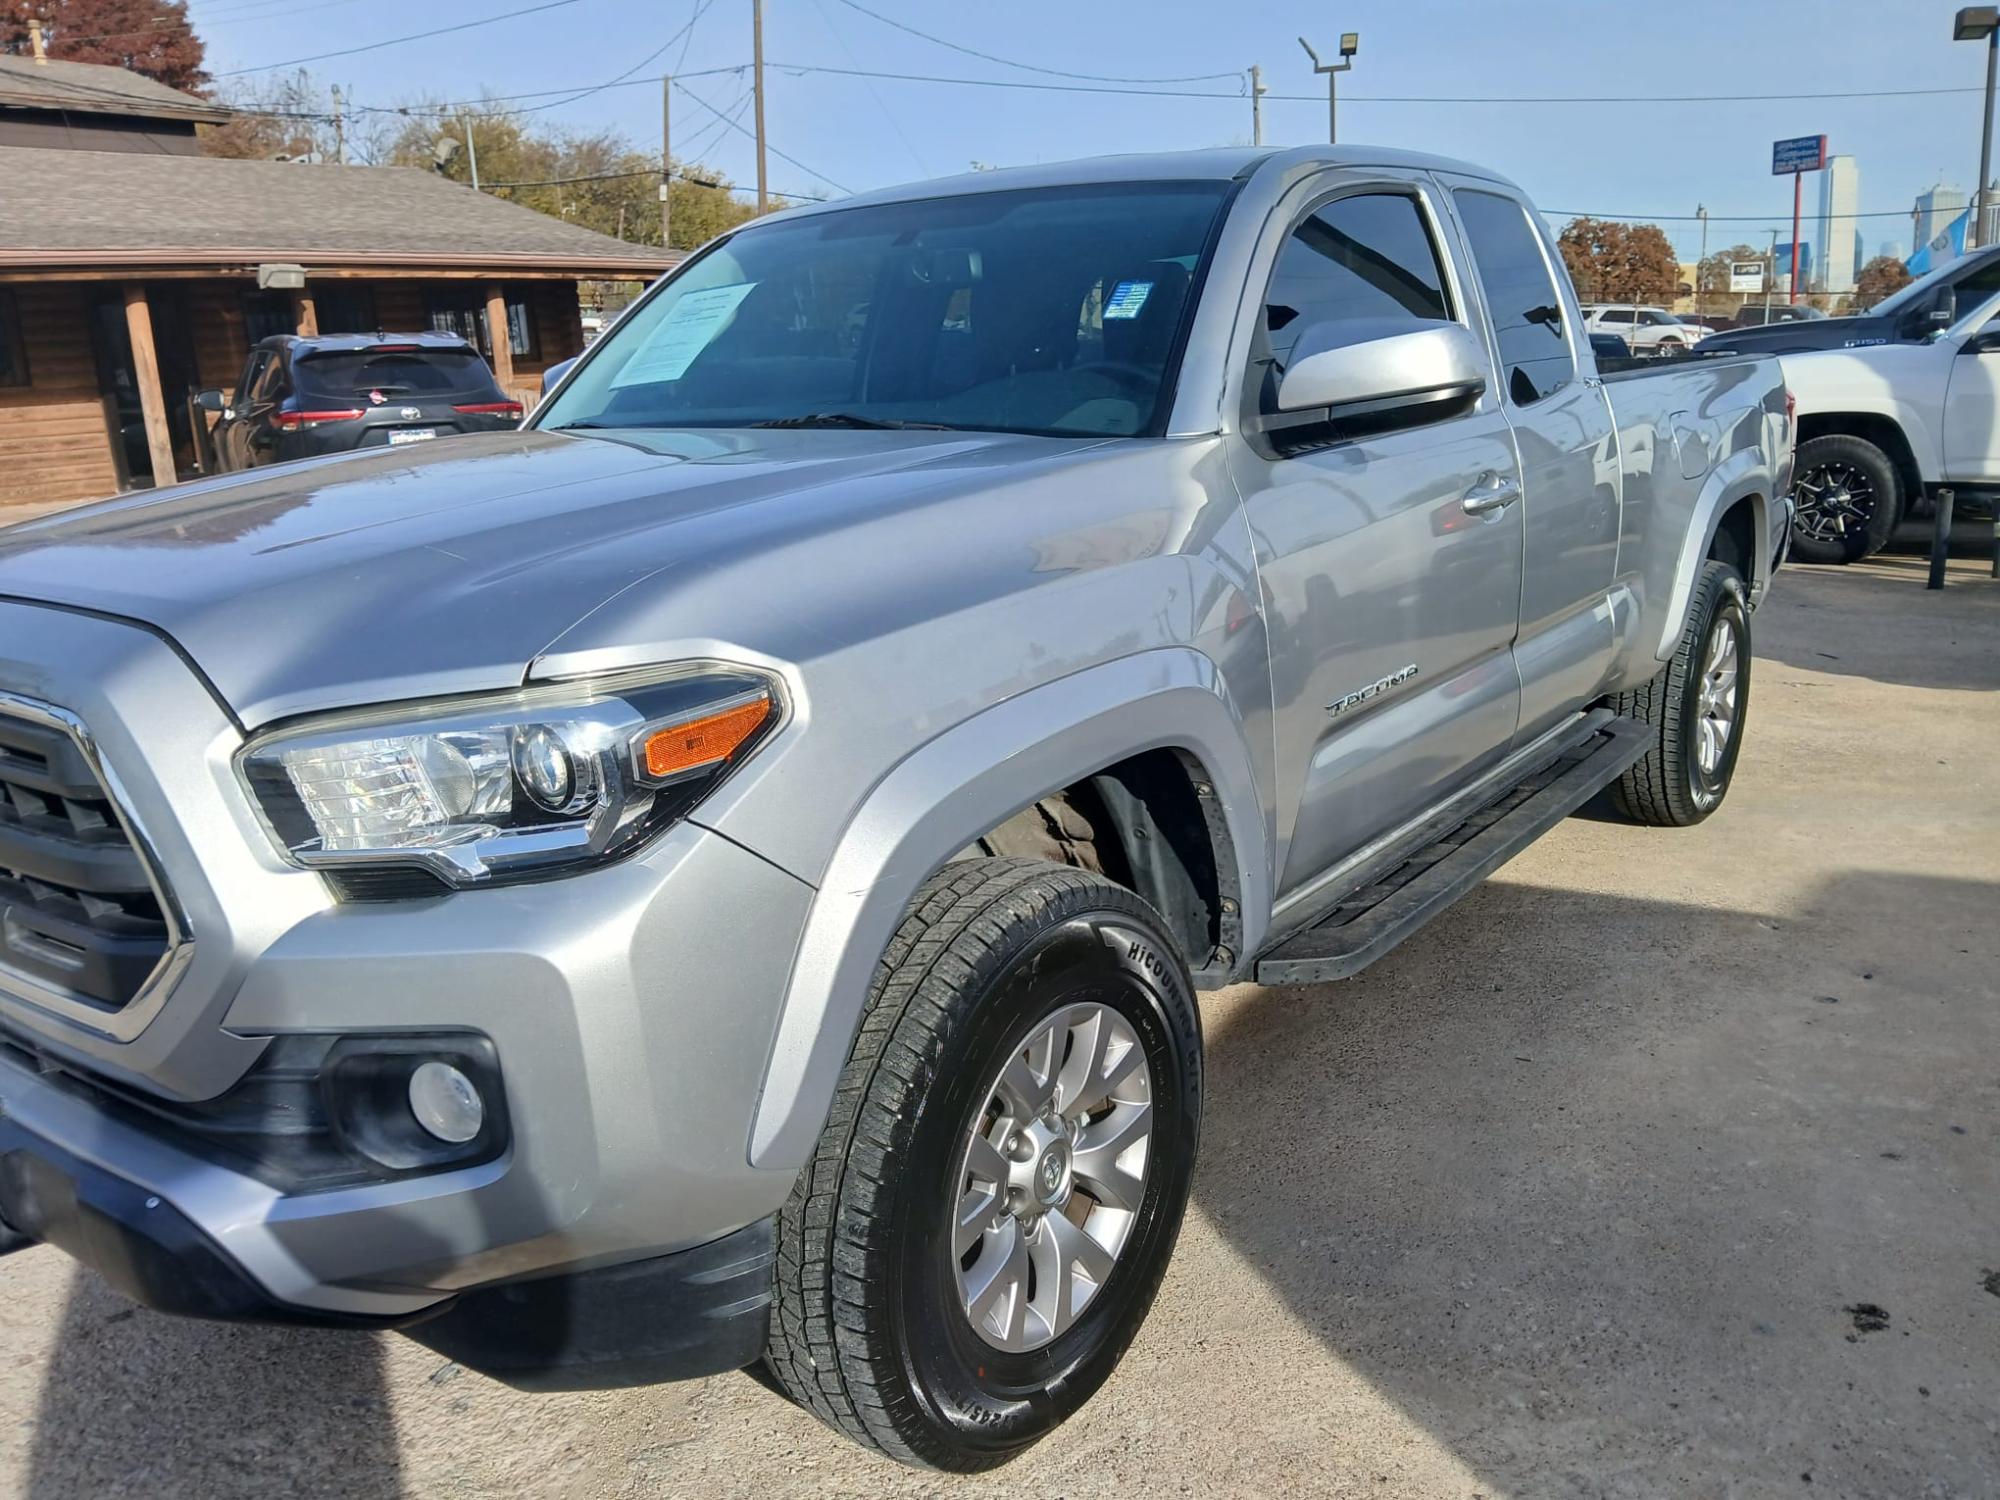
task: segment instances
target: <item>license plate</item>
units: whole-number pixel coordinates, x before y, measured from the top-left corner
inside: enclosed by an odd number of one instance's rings
[[[388,442],[392,446],[421,442],[434,439],[438,434],[435,428],[395,429],[389,433]]]

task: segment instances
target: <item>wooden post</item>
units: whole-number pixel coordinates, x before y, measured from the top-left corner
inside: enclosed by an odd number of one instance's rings
[[[177,475],[146,290],[142,284],[127,284],[123,289],[132,359],[139,392],[155,488],[177,483]]]
[[[492,365],[497,383],[502,391],[511,395],[514,378],[511,347],[511,335],[507,312],[505,288],[498,284],[489,284],[487,288],[486,317],[488,335],[492,348]]]
[[[295,322],[295,332],[302,337],[314,337],[319,333],[315,300],[311,291],[301,290],[293,293],[293,306]]]

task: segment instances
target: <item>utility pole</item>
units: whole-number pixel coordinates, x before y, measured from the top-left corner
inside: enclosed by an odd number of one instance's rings
[[[1262,99],[1267,90],[1262,81],[1261,66],[1253,64],[1249,70],[1253,125],[1253,144],[1261,147],[1264,143],[1262,108]]]
[[[471,187],[476,191],[480,188],[479,171],[470,114],[461,114],[461,124],[468,157]]]
[[[1955,16],[1954,41],[1985,41],[1987,45],[1987,62],[1982,114],[1982,130],[1979,174],[1973,195],[1966,239],[1967,250],[1986,242],[1984,219],[1991,169],[1993,116],[1995,104],[1996,64],[2000,64],[2000,9],[1992,6],[1974,6],[1960,9]]]
[[[342,89],[337,85],[331,87],[332,111],[332,122],[335,135],[335,155],[337,164],[347,165],[346,140],[344,122]]]
[[[1337,143],[1337,100],[1336,89],[1337,75],[1351,69],[1354,57],[1358,50],[1358,33],[1341,33],[1339,41],[1341,60],[1338,64],[1323,64],[1315,51],[1302,36],[1297,39],[1311,60],[1316,74],[1324,74],[1327,78],[1329,109],[1329,144]]]
[[[1769,273],[1766,278],[1764,309],[1765,314],[1764,325],[1769,326],[1773,294],[1776,278],[1776,268],[1775,253],[1779,231],[1774,228],[1768,231],[1771,237],[1771,244],[1767,258]],[[1794,267],[1794,280],[1796,280],[1796,267]]]
[[[760,215],[768,211],[763,36],[763,0],[753,0],[753,76],[756,160],[757,206]]]
[[[670,75],[663,78],[662,121],[662,161],[659,191],[661,240],[663,249],[670,248],[670,190],[673,170],[670,144],[672,79]]]
[[[1704,302],[1702,281],[1704,265],[1707,255],[1708,212],[1703,204],[1698,204],[1696,216],[1701,226],[1700,249],[1696,269],[1695,286],[1696,316],[1699,320],[1703,314]]]

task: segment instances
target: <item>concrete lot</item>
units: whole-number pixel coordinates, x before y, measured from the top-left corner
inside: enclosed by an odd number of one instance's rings
[[[974,1483],[904,1472],[848,1447],[741,1375],[656,1390],[537,1399],[508,1392],[400,1339],[200,1326],[137,1311],[46,1248],[0,1262],[0,1492],[13,1495],[942,1495],[1319,1494],[1383,1496],[1992,1496],[2000,1491],[2000,590],[1981,557],[1957,563],[1950,590],[1925,594],[1918,558],[1891,557],[1846,570],[1789,569],[1759,621],[1750,735],[1732,799],[1703,829],[1672,833],[1575,818],[1390,959],[1350,984],[1288,993],[1243,987],[1205,1001],[1212,1090],[1194,1206],[1159,1304],[1120,1373],[1083,1415],[1017,1465]]]

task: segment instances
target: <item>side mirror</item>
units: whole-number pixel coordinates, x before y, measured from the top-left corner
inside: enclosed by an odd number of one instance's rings
[[[1926,320],[1931,329],[1940,330],[1949,329],[1957,319],[1957,302],[1955,288],[1948,285],[1940,290],[1930,306]]]
[[[195,398],[197,406],[203,411],[225,416],[229,414],[230,403],[228,393],[220,390],[210,389],[198,392]]]
[[[1476,399],[1486,386],[1484,347],[1471,331],[1457,322],[1372,319],[1349,319],[1314,325],[1301,334],[1277,392],[1277,406],[1282,413],[1329,409],[1331,417],[1403,411],[1418,414],[1423,407],[1449,408]]]

